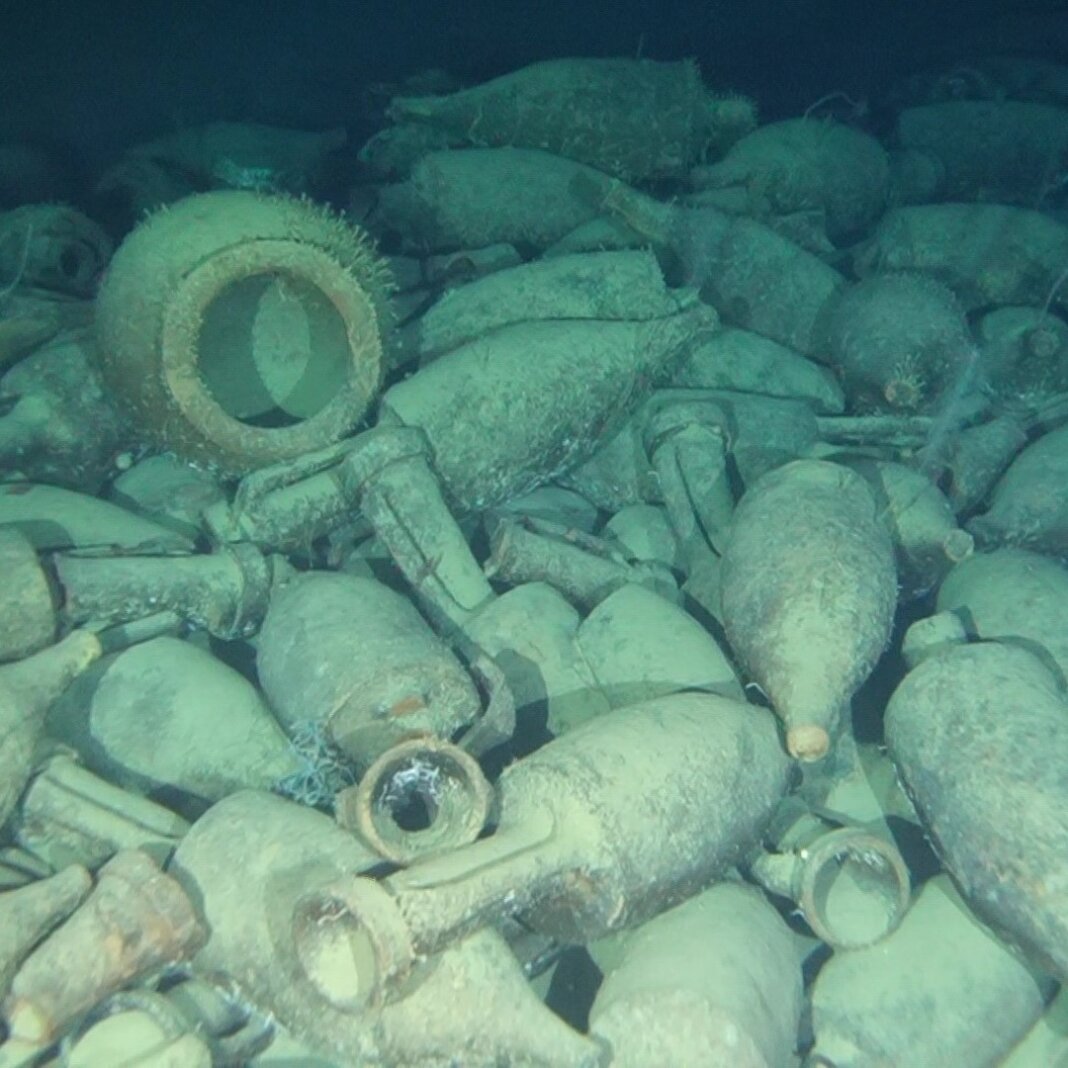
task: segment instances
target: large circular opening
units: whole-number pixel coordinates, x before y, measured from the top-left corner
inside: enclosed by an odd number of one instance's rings
[[[353,831],[385,858],[401,864],[438,852],[458,848],[475,840],[482,830],[489,815],[492,791],[476,761],[460,748],[440,739],[429,737],[400,742],[370,765],[357,787],[339,792],[334,808],[339,823]]]
[[[313,895],[299,904],[294,913],[294,930],[297,955],[306,976],[329,1002],[343,1011],[355,1011],[365,1005],[375,987],[378,969],[374,948],[368,933],[348,909],[345,903],[329,895],[318,897]]]
[[[365,412],[378,385],[382,359],[378,311],[370,295],[346,267],[316,246],[288,240],[262,240],[237,244],[213,253],[183,274],[164,310],[159,343],[163,386],[173,409],[164,436],[182,445],[185,454],[205,459],[237,475],[325,446],[351,431]]]
[[[908,872],[895,848],[877,837],[852,828],[842,828],[826,835],[810,849],[801,894],[802,908],[815,933],[837,949],[859,948],[879,941],[896,928],[908,907],[910,892]]]
[[[307,279],[271,271],[239,279],[219,291],[205,309],[197,343],[197,364],[203,385],[214,401],[231,417],[254,426],[281,427],[292,425],[318,413],[345,387],[350,373],[351,351],[345,323],[332,301]]]

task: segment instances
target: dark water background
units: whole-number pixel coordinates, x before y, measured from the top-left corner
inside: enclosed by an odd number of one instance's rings
[[[465,82],[477,82],[541,58],[565,55],[636,55],[662,59],[696,56],[711,88],[732,88],[758,98],[764,119],[796,114],[824,94],[836,90],[873,98],[899,75],[971,56],[1005,51],[1068,61],[1068,3],[955,0],[636,0],[549,2],[521,0],[0,0],[0,139],[47,141],[75,167],[93,171],[135,141],[211,120],[247,120],[311,128],[345,124],[357,143],[378,126],[373,85],[398,81],[428,68],[443,68]]]

